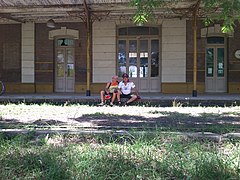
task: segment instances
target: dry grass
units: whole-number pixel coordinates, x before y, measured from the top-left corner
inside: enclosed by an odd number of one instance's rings
[[[73,124],[78,124],[79,122],[73,120],[79,117],[86,115],[95,115],[97,118],[97,115],[106,114],[116,115],[119,116],[126,115],[134,117],[135,116],[146,118],[159,118],[168,116],[170,113],[174,113],[176,112],[180,115],[187,115],[193,117],[210,117],[214,115],[217,115],[222,117],[226,116],[231,117],[238,117],[240,114],[240,106],[232,107],[150,107],[136,106],[120,107],[116,106],[112,107],[101,107],[82,105],[58,106],[45,104],[39,105],[35,104],[31,105],[21,104],[9,104],[7,105],[0,105],[0,115],[2,119],[13,119],[18,121],[22,123],[29,123],[33,122],[37,120],[53,120]]]

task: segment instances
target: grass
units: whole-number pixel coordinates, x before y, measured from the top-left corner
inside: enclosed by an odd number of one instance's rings
[[[14,128],[26,129],[31,130],[27,135],[0,134],[0,179],[55,179],[53,180],[78,179],[82,180],[89,179],[125,179],[192,179],[196,180],[207,179],[240,179],[240,139],[232,139],[216,142],[204,139],[191,139],[181,136],[177,136],[176,133],[168,133],[169,131],[182,132],[212,132],[220,134],[231,132],[239,132],[239,113],[240,107],[168,107],[164,108],[158,107],[143,107],[139,106],[123,107],[100,107],[81,105],[67,105],[59,106],[46,104],[38,105],[34,104],[30,105],[22,104],[9,104],[5,105],[0,105],[0,129],[7,129]],[[104,134],[92,135],[71,135],[67,134],[49,135],[37,135],[36,130],[50,129],[60,127],[68,129],[77,129],[83,127],[99,127],[118,128],[127,126],[129,131],[127,135]],[[138,127],[141,131],[151,129],[151,133],[137,133],[130,130],[137,131]]]
[[[73,179],[162,179],[240,179],[240,141],[230,141],[222,143],[218,143],[209,141],[199,141],[166,134],[119,136],[109,134],[107,135],[80,135],[76,136],[64,135],[60,135],[42,137],[35,138],[32,134],[7,137],[2,134],[0,137],[0,175],[1,179],[57,179],[55,180]]]
[[[200,132],[206,131],[221,134],[232,132],[239,132],[240,127],[239,120],[239,114],[240,108],[239,106],[225,107],[151,107],[141,106],[119,107],[101,107],[82,105],[77,104],[73,105],[67,104],[59,106],[48,104],[35,104],[27,105],[23,103],[19,104],[14,104],[0,105],[0,129],[27,129],[34,130],[41,129],[50,130],[54,128],[72,128],[79,129],[89,127],[93,128],[98,127],[117,128],[117,129],[126,127],[126,129],[132,128],[147,129],[160,129],[163,131]]]

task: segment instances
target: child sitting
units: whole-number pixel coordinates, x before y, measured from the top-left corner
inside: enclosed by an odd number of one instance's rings
[[[102,102],[98,105],[103,106],[105,104],[105,100],[110,99],[111,99],[110,106],[113,106],[113,104],[116,98],[117,94],[118,90],[117,92],[118,86],[118,75],[117,77],[116,75],[112,77],[112,81],[107,83],[104,91],[103,89],[100,93],[101,101]]]

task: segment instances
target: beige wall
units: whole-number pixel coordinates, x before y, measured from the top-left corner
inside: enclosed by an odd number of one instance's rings
[[[176,19],[177,20],[170,19],[172,20],[164,20],[162,23],[162,68],[161,72],[162,82],[173,83],[186,82],[186,20],[182,20]],[[112,75],[116,73],[116,27],[115,22],[105,21],[107,22],[95,22],[93,25],[93,83],[100,83],[108,81]]]
[[[111,78],[116,72],[116,27],[115,22],[104,21],[102,22],[94,22],[93,27],[93,83],[100,83],[109,81]]]
[[[22,58],[21,56],[22,64],[22,83],[33,83],[34,81],[34,42],[34,23],[22,23],[22,50],[21,48],[22,54]]]
[[[173,20],[164,20],[162,24],[162,78],[162,82],[171,82],[173,83],[186,82],[186,20],[177,20],[171,19]]]

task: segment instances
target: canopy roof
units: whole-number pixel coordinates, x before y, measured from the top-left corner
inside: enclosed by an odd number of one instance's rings
[[[45,22],[50,19],[54,19],[56,21],[86,21],[86,15],[89,11],[91,14],[91,20],[114,19],[131,19],[134,12],[134,8],[129,6],[130,0],[0,0],[0,22],[40,22]],[[181,0],[177,3],[171,3],[165,8],[158,9],[154,12],[157,16],[170,18],[182,16],[188,16],[188,10],[196,4],[197,0]]]

